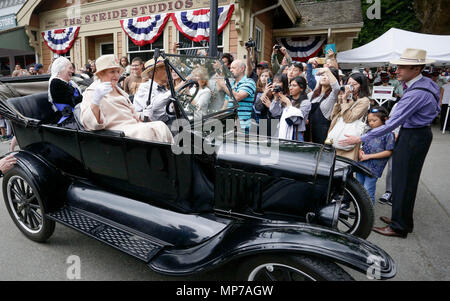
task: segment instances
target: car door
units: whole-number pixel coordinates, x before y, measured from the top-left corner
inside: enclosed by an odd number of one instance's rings
[[[79,138],[81,151],[86,169],[88,169],[92,179],[98,184],[109,189],[145,202],[155,204],[161,207],[168,207],[185,212],[189,211],[188,205],[191,187],[191,160],[189,155],[175,155],[172,151],[170,144],[144,141],[125,137],[102,135],[91,132],[79,132]]]

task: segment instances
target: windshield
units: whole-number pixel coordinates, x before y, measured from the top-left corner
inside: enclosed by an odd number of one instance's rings
[[[187,81],[192,80],[199,83],[197,94],[195,86],[188,87],[179,93],[178,99],[189,118],[200,118],[209,115],[234,107],[235,102],[226,95],[225,90],[228,90],[227,79],[231,84],[233,81],[233,74],[222,64],[221,60],[207,57],[191,56],[183,56],[167,55],[167,57],[175,68],[184,76]],[[172,75],[174,79],[174,86],[177,86],[181,81],[178,75],[172,71]]]

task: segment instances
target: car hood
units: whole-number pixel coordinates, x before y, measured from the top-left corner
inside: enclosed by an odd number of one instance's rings
[[[217,162],[219,166],[242,170],[247,172],[258,173],[280,177],[284,177],[302,181],[315,182],[321,178],[327,178],[333,175],[336,155],[334,149],[329,148],[322,145],[292,141],[274,139],[256,136],[248,138],[238,136],[232,141],[229,139],[218,147],[217,152]]]

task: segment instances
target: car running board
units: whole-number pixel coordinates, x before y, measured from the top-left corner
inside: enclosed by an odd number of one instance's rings
[[[118,226],[114,226],[107,222],[101,221],[73,208],[65,207],[60,210],[46,215],[48,218],[58,222],[85,234],[91,237],[107,244],[117,249],[148,263],[162,248],[163,246],[149,239],[122,229]]]

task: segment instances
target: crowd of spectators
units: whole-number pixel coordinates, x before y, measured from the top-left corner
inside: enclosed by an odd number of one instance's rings
[[[267,61],[256,62],[252,49],[247,48],[247,59],[245,76],[241,76],[245,66],[240,62],[240,73],[232,87],[239,105],[238,112],[247,112],[238,114],[241,126],[248,133],[248,127],[255,126],[259,134],[274,136],[281,139],[312,142],[321,144],[325,143],[329,134],[339,122],[349,124],[361,121],[367,126],[361,134],[372,131],[384,125],[395,105],[404,95],[404,82],[397,80],[397,70],[391,67],[379,68],[373,72],[368,68],[344,73],[340,68],[334,52],[328,52],[325,59],[313,58],[306,63],[293,61],[285,48],[275,44],[271,58],[271,67]],[[373,202],[375,202],[375,190],[377,179],[381,177],[386,165],[388,165],[388,184],[385,192],[379,202],[391,205],[392,195],[392,156],[399,129],[394,132],[389,132],[380,137],[357,143],[345,148],[340,148],[337,143],[332,144],[337,148],[337,154],[359,162],[371,170],[376,178],[358,175],[358,179],[367,190]],[[450,99],[450,84],[449,69],[431,72],[424,71],[423,75],[432,79],[441,89],[441,127],[442,129]],[[372,97],[371,86],[392,86],[392,98],[381,106]],[[259,125],[264,119],[268,123],[267,132],[261,133]],[[252,104],[251,117],[255,123],[249,122],[250,114],[248,110]],[[271,125],[277,123],[276,131],[271,130]],[[230,62],[229,55],[223,61]],[[253,87],[249,80],[255,82]],[[248,98],[254,98],[252,103]]]
[[[375,136],[370,134],[385,126],[390,114],[405,93],[405,82],[397,79],[397,70],[391,67],[381,67],[373,72],[368,68],[347,73],[340,69],[335,53],[331,50],[326,54],[326,58],[312,58],[305,62],[293,61],[285,47],[274,45],[270,62],[257,60],[254,48],[247,46],[247,56],[242,59],[235,59],[231,54],[225,53],[220,58],[232,77],[230,91],[220,66],[209,69],[199,64],[189,69],[191,78],[199,83],[198,91],[190,103],[202,115],[231,108],[237,105],[237,127],[246,133],[256,130],[260,135],[267,135],[286,140],[304,141],[320,144],[334,144],[338,155],[360,162],[372,171],[376,178],[358,175],[358,179],[367,190],[375,203],[375,190],[376,180],[382,176],[385,166],[389,163],[389,171],[392,164],[391,158],[399,132],[387,132],[382,135],[342,147],[335,141],[329,141],[331,133],[339,127],[359,122],[365,124],[365,128],[357,135]],[[166,106],[169,94],[167,74],[162,70],[160,62],[145,62],[139,57],[133,58],[130,65],[127,57],[122,57],[120,61],[121,73],[117,83],[134,106],[142,122],[147,118],[152,121],[161,121],[167,123]],[[422,69],[424,76],[429,77],[440,88],[441,128],[450,102],[450,69],[439,71]],[[77,71],[73,64],[67,66],[73,73],[72,80],[62,80],[71,86],[70,91],[78,91],[78,85],[85,88],[95,86],[94,76],[97,72],[95,61],[90,62]],[[392,98],[381,107],[371,96],[370,86],[392,86]],[[16,66],[13,76],[43,74],[43,64],[36,64],[23,71],[20,66]],[[389,180],[388,186],[381,202],[388,204],[391,202],[392,184]],[[177,87],[183,84],[177,74],[173,72],[172,77]],[[196,54],[206,57],[206,51],[201,50]],[[162,106],[158,112],[154,109],[159,101]],[[172,50],[175,54],[179,45],[175,44]],[[268,126],[259,128],[264,120]],[[149,83],[153,77],[154,83],[152,88]],[[401,118],[395,114],[394,118]]]

